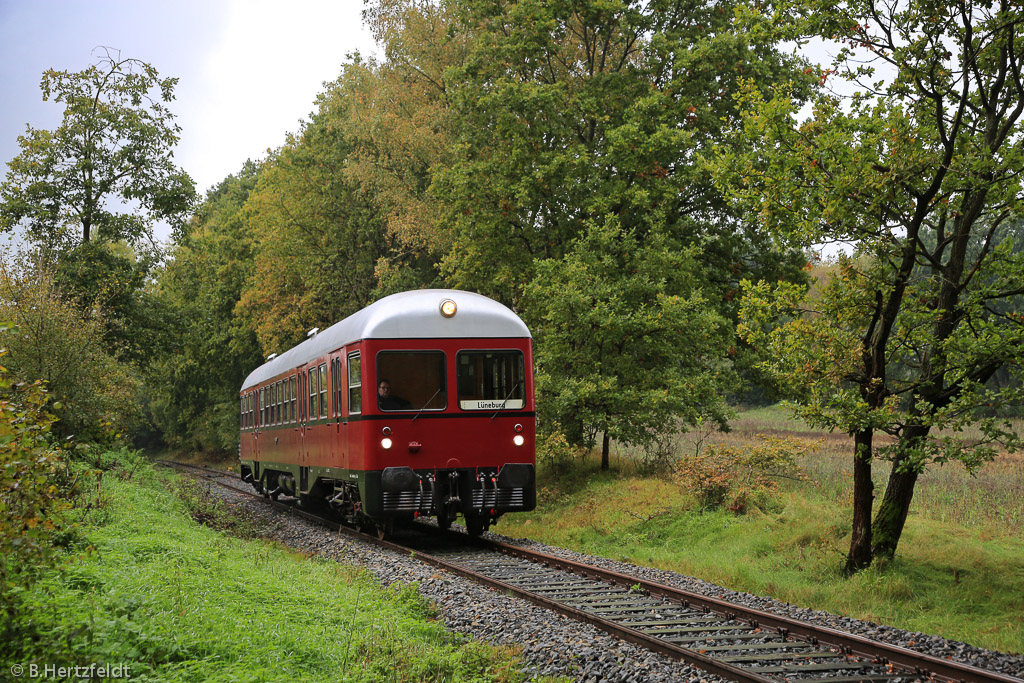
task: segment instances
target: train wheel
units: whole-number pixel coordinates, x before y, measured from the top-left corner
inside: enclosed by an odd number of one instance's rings
[[[443,511],[438,513],[437,518],[438,527],[441,529],[449,529],[456,516],[447,510]]]
[[[480,536],[488,527],[488,516],[471,512],[464,514],[466,527],[467,531],[470,536]]]

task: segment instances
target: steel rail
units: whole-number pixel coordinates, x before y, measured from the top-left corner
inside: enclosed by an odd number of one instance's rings
[[[448,535],[503,554],[598,581],[628,587],[638,586],[648,593],[684,607],[696,606],[730,620],[745,622],[752,628],[771,629],[783,637],[800,636],[812,644],[836,648],[844,655],[860,657],[905,671],[908,677],[968,683],[1024,683],[1022,679],[868,639],[863,637],[773,614],[678,588],[498,541],[483,538],[467,539],[461,534],[448,531]],[[284,503],[266,500],[276,507],[337,531],[416,558],[428,564],[462,576],[505,593],[515,595],[535,604],[605,631],[621,639],[727,678],[745,683],[765,683],[779,681],[713,658],[541,595],[424,552],[356,530]],[[211,478],[236,475],[194,465],[168,462],[173,465],[206,472],[205,477],[226,488],[263,500],[261,495]]]
[[[784,635],[796,635],[809,639],[812,643],[834,646],[848,654],[877,659],[912,671],[914,675],[939,677],[945,680],[969,683],[1024,683],[1021,679],[921,653],[902,647],[883,643],[822,626],[818,626],[707,596],[548,554],[488,539],[481,539],[503,553],[574,573],[625,586],[639,586],[650,593],[684,605],[695,605],[748,623],[752,626],[772,628]]]
[[[260,495],[217,480],[212,477],[232,476],[230,472],[222,472],[199,466],[167,461],[168,464],[200,471],[205,478],[224,487],[268,502],[281,509],[337,531],[375,544],[402,554],[410,555],[427,564],[465,577],[504,593],[517,596],[537,605],[608,632],[624,640],[667,656],[693,664],[699,668],[742,683],[777,683],[775,679],[761,676],[632,629],[620,626],[610,621],[471,570],[433,555],[358,531],[333,521],[280,502],[267,499]]]

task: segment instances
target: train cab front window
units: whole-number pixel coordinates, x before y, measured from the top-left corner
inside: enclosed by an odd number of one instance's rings
[[[457,356],[457,374],[459,407],[464,410],[517,410],[525,407],[525,364],[523,352],[516,350],[490,351],[474,351],[460,351]]]
[[[377,405],[383,411],[444,410],[447,406],[447,394],[444,353],[440,351],[383,351],[377,354],[376,364],[377,376],[376,383]]]

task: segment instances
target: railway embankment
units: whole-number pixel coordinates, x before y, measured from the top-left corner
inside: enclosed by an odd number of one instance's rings
[[[43,676],[148,681],[210,681],[519,680],[522,663],[513,648],[497,648],[454,634],[436,620],[436,610],[409,585],[384,585],[359,564],[323,560],[265,540],[268,527],[216,500],[195,504],[195,490],[175,476],[142,463],[131,470],[109,470],[76,512],[60,567],[38,578],[22,596],[4,648],[2,680]]]
[[[291,514],[266,507],[261,501],[211,487],[208,493],[247,508],[282,543],[319,557],[331,557],[347,563],[356,558],[385,582],[417,583],[421,594],[439,606],[448,626],[502,644],[521,646],[531,672],[566,674],[576,680],[705,680],[711,677],[681,666],[674,671],[658,657],[614,642],[606,643],[590,628],[569,622],[543,610],[538,612],[528,605],[431,568],[412,557],[397,555],[356,539],[341,536]],[[743,605],[876,639],[881,642],[901,645],[942,660],[952,659],[1018,677],[1024,668],[1024,659],[920,633],[912,633],[831,614],[802,609],[768,598],[738,593],[716,585],[671,572],[646,569],[611,560],[582,556],[566,549],[545,547],[546,552],[573,557],[633,576],[642,577],[714,597],[722,597],[737,605]]]

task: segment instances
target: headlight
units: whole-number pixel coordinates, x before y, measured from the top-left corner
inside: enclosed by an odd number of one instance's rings
[[[391,448],[392,446],[392,440],[389,438],[383,438],[380,443],[381,443],[382,448],[386,450]]]
[[[524,444],[525,440],[524,436],[520,434],[514,435],[513,441],[516,446],[521,446]]]
[[[451,299],[445,299],[440,304],[440,311],[444,318],[451,318],[456,314],[457,308],[456,303]]]

